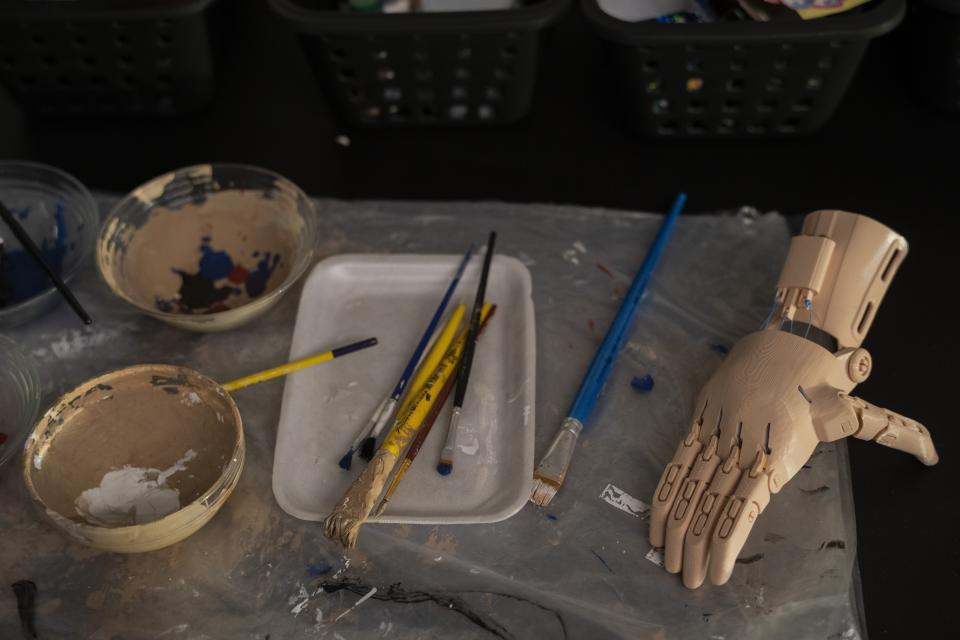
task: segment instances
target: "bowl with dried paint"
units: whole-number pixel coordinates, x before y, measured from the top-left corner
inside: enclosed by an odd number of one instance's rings
[[[216,382],[192,370],[172,365],[137,365],[90,379],[61,397],[37,422],[24,449],[24,482],[33,501],[53,524],[84,544],[108,551],[128,553],[154,550],[179,542],[197,531],[213,517],[236,487],[244,462],[245,451],[241,417],[230,395]]]
[[[0,161],[0,199],[39,248],[47,263],[65,282],[70,283],[92,254],[97,235],[98,219],[97,206],[86,188],[73,177],[53,167],[31,162]],[[4,223],[0,220],[0,328],[23,324],[47,312],[63,300],[47,276]]]
[[[114,208],[103,223],[97,242],[97,263],[102,278],[115,294],[144,313],[179,327],[199,331],[215,331],[235,328],[268,311],[303,274],[313,260],[319,233],[317,213],[312,201],[293,183],[270,171],[245,165],[209,164],[184,168],[159,177],[135,189]]]
[[[20,448],[35,419],[40,406],[41,394],[38,374],[32,360],[12,339],[0,334],[0,468],[4,465]]]

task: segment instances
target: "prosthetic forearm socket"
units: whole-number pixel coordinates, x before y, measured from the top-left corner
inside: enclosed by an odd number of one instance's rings
[[[806,463],[818,444],[849,436],[872,441],[912,454],[926,465],[936,464],[937,456],[929,433],[921,424],[848,395],[855,386],[869,376],[873,363],[869,353],[860,347],[885,293],[907,251],[907,241],[887,227],[865,216],[839,211],[819,211],[807,215],[801,235],[793,238],[776,290],[774,311],[764,328],[741,339],[707,383],[696,402],[691,428],[663,473],[652,500],[649,537],[652,545],[665,547],[665,568],[672,573],[682,573],[684,585],[696,589],[708,577],[713,584],[725,584],[756,520],[772,498]]]

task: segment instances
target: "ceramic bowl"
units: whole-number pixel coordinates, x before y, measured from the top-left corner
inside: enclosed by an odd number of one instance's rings
[[[41,393],[38,375],[32,361],[17,345],[14,341],[0,334],[0,468],[18,451],[34,422],[40,406]]]
[[[73,177],[55,168],[40,164],[21,162],[0,162],[0,200],[14,215],[41,250],[47,261],[66,283],[71,281],[93,251],[97,234],[98,216],[96,204],[85,187]],[[4,223],[0,222],[0,328],[22,324],[47,312],[62,299],[44,272],[34,262],[32,256],[25,251]]]
[[[318,221],[315,206],[295,184],[271,172],[250,166],[209,163],[178,170],[157,178],[135,189],[111,211],[101,228],[97,244],[97,264],[102,277],[115,294],[144,313],[184,329],[210,331],[231,329],[254,319],[276,304],[311,264],[318,238]]]
[[[30,497],[55,525],[83,544],[109,551],[129,553],[156,550],[183,540],[207,523],[226,501],[237,484],[244,462],[244,441],[241,417],[230,395],[217,383],[190,369],[169,365],[138,365],[93,378],[64,395],[36,424],[24,449],[24,478]]]

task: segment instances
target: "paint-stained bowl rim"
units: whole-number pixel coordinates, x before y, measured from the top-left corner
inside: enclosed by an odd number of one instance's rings
[[[232,396],[217,382],[191,368],[166,364],[141,364],[114,370],[84,381],[58,398],[36,423],[25,443],[22,456],[24,482],[32,502],[56,527],[80,542],[92,547],[112,552],[131,553],[150,551],[170,546],[182,541],[203,527],[223,506],[238,484],[245,461],[245,442],[241,414]],[[166,516],[145,524],[109,527],[70,520],[47,506],[37,491],[32,477],[33,459],[37,449],[44,441],[54,438],[62,425],[54,425],[51,434],[42,433],[48,428],[48,421],[67,408],[70,400],[87,389],[127,375],[135,375],[140,373],[167,375],[187,374],[196,378],[226,400],[230,408],[236,438],[232,456],[215,482],[195,499]]]
[[[217,330],[219,325],[228,328],[234,328],[253,319],[276,303],[305,273],[312,264],[318,253],[317,247],[319,235],[319,213],[313,200],[295,183],[282,175],[265,168],[242,163],[215,162],[188,166],[174,170],[148,180],[131,191],[112,208],[101,224],[96,241],[96,256],[97,270],[101,280],[118,297],[141,312],[158,319],[181,327],[202,330]],[[133,205],[139,204],[152,209],[158,201],[149,195],[156,193],[177,178],[196,176],[216,176],[217,170],[229,170],[248,173],[271,179],[276,186],[288,189],[293,197],[306,203],[307,212],[297,209],[297,214],[304,222],[305,249],[297,257],[286,278],[273,289],[266,292],[261,296],[237,307],[211,313],[195,314],[167,312],[139,303],[113,283],[107,275],[104,256],[113,221]],[[242,184],[231,187],[242,189]]]
[[[7,439],[0,450],[0,469],[13,458],[31,431],[40,408],[41,398],[41,387],[38,373],[33,361],[15,341],[0,333],[0,363],[3,367],[3,384],[9,378],[15,390],[15,395],[20,404],[16,422],[12,424],[12,430],[6,433]]]
[[[92,232],[82,235],[86,240],[77,245],[78,254],[75,262],[71,268],[61,273],[61,279],[69,284],[83,267],[94,250],[99,233],[99,213],[97,205],[88,189],[76,178],[63,170],[46,164],[27,161],[0,161],[0,181],[19,180],[24,186],[31,185],[37,192],[71,199],[77,206],[70,208],[70,215],[77,216],[84,225],[88,225]],[[34,317],[48,304],[52,305],[60,296],[51,282],[48,287],[30,298],[0,309],[0,326],[15,326],[23,323]],[[74,193],[69,193],[56,185],[58,181],[72,189]],[[2,199],[2,188],[0,188],[0,199]]]

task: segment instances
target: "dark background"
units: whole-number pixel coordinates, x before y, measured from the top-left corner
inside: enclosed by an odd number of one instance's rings
[[[812,137],[744,142],[660,142],[638,138],[624,129],[609,85],[615,80],[601,44],[574,10],[555,28],[543,58],[533,111],[521,124],[497,129],[350,130],[339,124],[324,100],[294,38],[261,0],[241,0],[221,28],[226,37],[214,104],[199,114],[164,120],[107,119],[37,120],[25,117],[0,89],[0,158],[41,160],[72,173],[90,188],[122,192],[175,167],[220,159],[266,166],[292,179],[311,194],[344,198],[449,199],[565,203],[649,211],[663,210],[677,190],[690,192],[688,212],[710,212],[746,204],[795,216],[820,208],[841,208],[872,215],[908,237],[911,249],[865,344],[876,361],[873,377],[858,388],[857,395],[925,423],[933,433],[942,462],[926,469],[909,456],[864,442],[850,443],[857,520],[859,560],[868,630],[872,638],[939,637],[956,634],[955,592],[958,575],[958,529],[952,527],[958,481],[954,367],[960,359],[947,305],[956,289],[957,222],[960,120],[925,108],[911,93],[903,29],[873,42],[843,104],[826,127]],[[334,143],[338,134],[350,136],[349,148]]]

